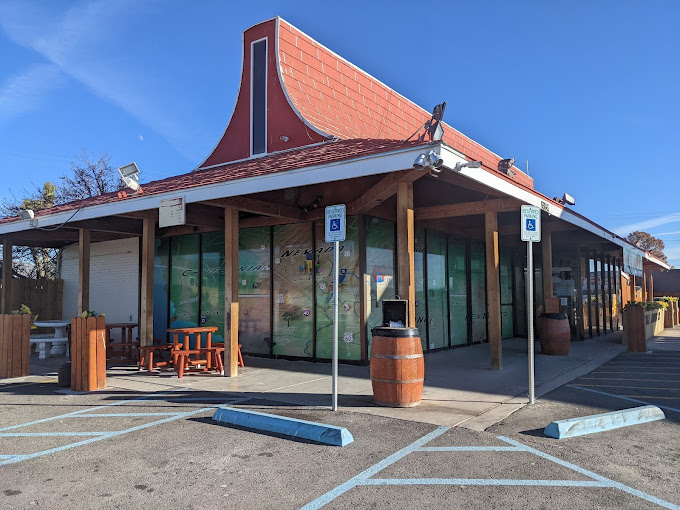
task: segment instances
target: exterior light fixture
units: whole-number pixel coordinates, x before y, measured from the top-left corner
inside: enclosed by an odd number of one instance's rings
[[[444,161],[440,154],[432,150],[428,152],[419,154],[415,161],[414,160],[413,168],[420,170],[428,168],[430,171],[430,175],[436,177],[441,171]]]
[[[139,180],[138,175],[140,171],[135,162],[129,164],[118,168],[119,173],[126,186],[132,190],[138,192],[142,192],[141,186],[139,184]]]
[[[565,204],[567,205],[571,205],[571,206],[575,205],[575,198],[570,195],[566,193],[565,192],[563,196],[561,199],[556,197],[553,199],[557,202],[563,205]]]
[[[35,215],[34,216],[34,211],[31,209],[27,209],[23,210],[19,210],[19,214],[22,220],[33,220]]]
[[[467,167],[468,168],[481,168],[483,162],[479,161],[471,161],[469,162],[461,163],[459,162],[455,164],[453,171],[459,171],[463,168]]]

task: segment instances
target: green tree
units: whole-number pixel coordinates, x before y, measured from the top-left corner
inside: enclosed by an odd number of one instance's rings
[[[664,252],[665,246],[664,242],[660,239],[657,238],[646,232],[640,231],[635,231],[628,234],[627,240],[639,248],[644,250],[665,262],[667,261],[667,257]]]

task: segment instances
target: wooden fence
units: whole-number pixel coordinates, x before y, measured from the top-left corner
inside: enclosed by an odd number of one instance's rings
[[[0,378],[5,378],[24,377],[29,375],[30,339],[30,316],[26,314],[22,315],[7,315],[0,315]]]
[[[11,281],[11,287],[9,301],[9,309],[0,312],[10,313],[13,310],[18,310],[23,303],[30,308],[33,315],[38,315],[38,320],[56,320],[62,318],[63,302],[63,280],[13,278]],[[0,282],[0,289],[3,287]]]

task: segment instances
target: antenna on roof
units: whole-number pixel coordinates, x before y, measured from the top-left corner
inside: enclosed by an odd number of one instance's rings
[[[426,122],[423,126],[425,130],[418,138],[419,141],[424,141],[426,136],[429,135],[429,141],[438,141],[443,138],[444,130],[441,124],[447,103],[446,102],[439,104],[434,107],[431,119]],[[419,131],[417,131],[404,141],[410,140]]]

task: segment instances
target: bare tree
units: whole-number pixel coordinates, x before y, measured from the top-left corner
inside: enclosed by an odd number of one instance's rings
[[[60,177],[61,181],[57,189],[57,203],[60,204],[104,194],[122,189],[124,185],[117,171],[110,164],[110,155],[106,153],[100,156],[90,155],[83,149],[80,155],[71,162],[71,173]]]
[[[13,272],[17,277],[32,278],[56,278],[58,249],[49,248],[14,246],[12,251],[13,263]],[[1,217],[18,216],[20,211],[30,209],[35,211],[53,207],[56,203],[57,187],[47,181],[42,188],[36,187],[32,192],[24,192],[27,196],[21,201],[13,197],[12,201],[4,198],[0,204],[0,213]]]
[[[665,262],[667,261],[667,257],[664,252],[665,246],[664,242],[660,239],[657,238],[646,232],[640,231],[635,231],[627,235],[627,241],[646,251]]]

